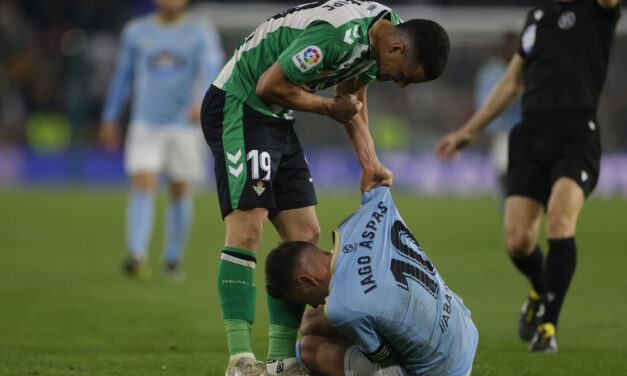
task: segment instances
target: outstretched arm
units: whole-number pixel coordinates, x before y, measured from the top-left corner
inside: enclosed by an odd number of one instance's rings
[[[131,37],[131,29],[127,26],[123,32],[121,40],[121,45],[117,59],[116,68],[109,87],[102,114],[101,123],[99,130],[99,138],[107,150],[114,150],[119,147],[121,135],[120,136],[119,117],[125,103],[129,95],[133,79],[133,60],[134,58]]]
[[[436,148],[436,156],[443,161],[449,161],[452,155],[457,157],[457,151],[473,141],[477,134],[482,130],[504,111],[519,97],[522,92],[524,87],[523,74],[524,60],[519,54],[515,54],[508,66],[506,71],[491,92],[486,101],[462,127],[458,130],[448,134],[440,141]]]
[[[335,89],[336,98],[343,96],[354,96],[361,105],[358,113],[354,116],[350,122],[344,123],[346,133],[352,145],[362,170],[360,185],[361,193],[368,191],[378,185],[392,186],[393,174],[379,162],[369,130],[366,98],[367,84],[362,81],[356,76],[337,85]]]

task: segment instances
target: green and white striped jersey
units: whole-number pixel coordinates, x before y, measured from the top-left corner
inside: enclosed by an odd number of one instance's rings
[[[267,115],[288,118],[291,111],[277,105],[266,105],[256,94],[256,87],[259,77],[273,64],[277,61],[288,79],[309,92],[316,92],[335,85],[353,76],[359,76],[364,82],[369,83],[375,79],[377,68],[370,51],[369,31],[381,18],[387,18],[396,24],[403,22],[392,10],[381,4],[371,1],[341,0],[311,2],[284,11],[268,19],[239,44],[233,56],[225,66],[213,84],[224,91],[233,95],[243,101],[256,110]]]

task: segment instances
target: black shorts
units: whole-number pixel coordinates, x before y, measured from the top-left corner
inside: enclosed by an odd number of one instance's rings
[[[561,177],[568,177],[575,181],[583,190],[587,198],[596,186],[599,177],[601,149],[599,127],[593,116],[574,116],[570,119],[557,119],[536,115],[524,117],[522,122],[514,128],[510,135],[509,142],[509,156],[507,176],[507,196],[520,195],[539,200],[546,208],[553,184]]]
[[[237,98],[219,89],[212,85],[207,92],[202,105],[201,116],[202,130],[214,156],[216,184],[223,219],[235,209],[264,208],[269,209],[269,216],[273,217],[281,211],[316,205],[317,201],[311,176],[304,153],[293,127],[294,121],[276,118],[259,113]]]

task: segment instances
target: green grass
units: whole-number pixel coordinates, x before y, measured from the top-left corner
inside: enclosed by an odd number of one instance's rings
[[[161,278],[162,217],[158,218],[151,248],[151,262],[155,274],[151,280],[142,282],[128,279],[119,271],[124,254],[123,240],[125,192],[72,190],[0,191],[0,375],[223,375],[227,354],[215,284],[219,250],[223,242],[223,229],[214,192],[201,193],[196,202],[196,218],[186,260],[187,279],[180,284]],[[528,286],[506,257],[498,210],[491,199],[428,199],[396,194],[395,200],[404,218],[451,288],[463,297],[480,332],[480,340],[472,375],[627,375],[627,231],[627,200],[593,200],[587,204],[580,219],[578,238],[579,253],[578,268],[561,315],[559,338],[560,351],[557,355],[530,354],[516,335],[516,319]],[[330,230],[358,206],[357,195],[322,195],[317,209],[323,233],[321,247],[330,248]],[[258,293],[257,322],[253,331],[254,350],[263,359],[266,352],[267,311],[262,287]],[[277,241],[274,230],[268,226],[262,248],[262,257]],[[264,286],[261,262],[256,275],[257,286]]]

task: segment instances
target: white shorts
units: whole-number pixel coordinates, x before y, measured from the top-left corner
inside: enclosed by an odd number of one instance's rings
[[[344,360],[344,368],[346,376],[360,376],[364,375],[381,376],[407,376],[408,374],[398,365],[393,365],[383,368],[378,364],[371,361],[359,350],[357,346],[353,345],[346,350]]]
[[[158,173],[165,171],[172,180],[182,182],[197,182],[205,178],[205,165],[208,148],[205,142],[200,127],[178,126],[152,126],[142,123],[131,123],[125,145],[124,163],[127,174],[131,175],[141,172],[151,172]]]
[[[408,373],[399,365],[393,365],[383,368],[378,364],[371,361],[359,350],[357,346],[353,345],[346,350],[344,360],[344,365],[345,375],[350,376],[361,376],[365,375],[380,376],[408,376]],[[471,367],[466,376],[470,376],[471,374],[472,367]]]

